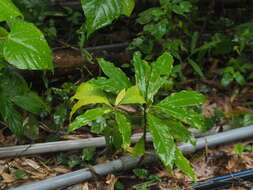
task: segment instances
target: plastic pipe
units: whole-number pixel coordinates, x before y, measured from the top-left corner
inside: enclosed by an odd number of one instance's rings
[[[45,143],[40,143],[27,145],[23,145],[4,147],[0,148],[0,158],[11,157],[21,156],[26,155],[38,154],[56,152],[74,150],[91,147],[102,147],[106,146],[106,142],[104,137],[94,137],[96,138],[91,138],[76,140],[69,140],[53,142]],[[217,129],[216,131],[214,127],[213,129],[204,133],[199,133],[199,132],[195,130],[191,131],[194,133],[195,137],[198,137],[205,136],[217,133]],[[140,133],[133,135],[131,138],[132,143],[136,143],[142,136],[144,134]],[[152,137],[150,133],[148,133],[146,137],[147,142],[148,142],[152,141]],[[229,126],[225,126],[224,125],[223,130],[229,130],[230,128]]]
[[[69,140],[53,142],[45,143],[40,143],[28,145],[23,145],[4,147],[0,148],[0,158],[11,157],[13,157],[25,155],[38,154],[56,152],[73,150],[91,147],[103,147],[107,144],[104,137],[94,137],[96,138],[91,138],[76,140]],[[136,134],[131,137],[132,142],[135,143],[142,137],[142,134]],[[151,141],[152,139],[151,135],[149,133],[147,136],[147,141]]]
[[[197,139],[196,147],[188,143],[184,143],[178,147],[185,154],[192,153],[203,148],[207,145],[210,147],[239,140],[251,137],[253,137],[253,126],[247,126],[249,127],[239,128],[209,136]],[[15,188],[14,190],[52,190],[63,187],[75,184],[92,178],[92,173],[87,169],[84,169],[62,175],[51,178],[30,184]],[[93,167],[96,172],[101,175],[105,175],[113,172],[130,169],[134,167],[138,164],[140,157],[134,157],[124,156],[117,160],[116,160],[102,164],[97,165]],[[147,163],[157,161],[158,157],[154,155],[149,155],[144,157],[143,163]]]

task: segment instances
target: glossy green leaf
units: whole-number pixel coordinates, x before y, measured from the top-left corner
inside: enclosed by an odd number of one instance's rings
[[[194,171],[190,164],[190,162],[186,159],[181,151],[177,148],[175,152],[175,165],[182,171],[187,175],[191,177],[192,179],[192,180],[196,181],[196,179]]]
[[[88,81],[88,83],[95,87],[105,91],[108,92],[112,92],[116,94],[117,94],[122,90],[112,79],[108,79],[103,77],[99,77],[96,79],[92,79]]]
[[[28,69],[32,70],[47,69],[53,69],[52,58],[52,53],[41,31],[34,25],[30,23],[23,21],[19,20],[11,27],[11,31],[8,36],[7,40],[5,40],[3,50],[4,58],[11,64],[20,69]]]
[[[116,90],[116,91],[114,92],[118,94],[121,90],[129,88],[131,85],[129,78],[126,75],[120,68],[115,67],[113,63],[106,61],[102,58],[98,59],[99,64],[105,75],[109,77],[110,83]]]
[[[128,17],[132,15],[131,14],[135,6],[135,0],[120,0],[121,4],[121,14],[128,16]]]
[[[75,104],[74,105],[71,110],[70,116],[70,120],[71,119],[73,115],[77,110],[83,106],[91,104],[95,104],[100,103],[110,105],[110,104],[107,98],[106,97],[98,96],[89,96],[85,97],[81,99]]]
[[[12,102],[19,106],[20,107],[30,112],[38,115],[44,111],[49,111],[49,107],[38,95],[33,92],[29,92],[22,95],[17,95],[10,98]]]
[[[70,124],[68,128],[68,132],[71,132],[80,128],[81,127],[86,125],[91,121],[95,120],[99,117],[105,114],[106,113],[110,112],[110,109],[106,108],[94,108],[96,109],[92,109],[88,110],[83,114],[75,118],[75,120],[71,123]]]
[[[166,52],[160,56],[156,61],[151,64],[152,70],[149,82],[148,88],[147,99],[153,101],[153,96],[157,93],[160,88],[164,83],[166,80],[165,78],[161,78],[161,75],[164,75],[169,76],[171,73],[173,66],[173,57],[168,53]]]
[[[0,3],[0,13],[1,11],[0,18],[0,22],[4,21],[8,21],[9,20],[14,19],[14,18],[22,15],[20,11],[18,9],[12,2],[11,0],[1,0]]]
[[[140,156],[144,155],[145,151],[145,145],[144,140],[142,137],[136,144],[132,150],[131,155],[134,156]]]
[[[30,91],[27,84],[23,77],[19,73],[13,72],[8,71],[10,70],[5,70],[1,72],[0,79],[0,92],[4,94],[7,98],[12,97],[18,95],[22,95]]]
[[[151,68],[148,64],[148,63],[142,60],[140,52],[136,52],[133,57],[133,61],[135,72],[135,76],[136,82],[140,90],[142,96],[143,96],[145,100],[147,95],[148,82],[151,70]]]
[[[161,160],[166,167],[167,169],[171,171],[173,168],[174,161],[175,157],[176,146],[174,142],[174,140],[172,136],[168,134],[166,125],[158,118],[150,114],[147,115],[149,129],[151,133],[153,138],[153,142],[155,150]]]
[[[4,121],[8,126],[13,133],[17,136],[19,137],[23,135],[23,131],[22,118],[21,114],[17,111],[11,101],[7,97],[2,94],[0,94],[0,104],[1,110],[0,108],[0,113]]]
[[[195,143],[195,139],[194,136],[182,123],[174,121],[168,120],[167,120],[163,123],[167,126],[168,130],[168,133],[172,136],[179,142],[191,142],[193,144]]]
[[[119,0],[81,0],[82,6],[83,11],[86,18],[86,22],[85,23],[87,31],[87,37],[95,31],[112,23],[113,20],[117,18],[121,15],[121,4]]]
[[[8,35],[8,31],[6,30],[2,27],[0,27],[0,58],[3,58],[3,48],[4,42]]]
[[[184,91],[184,90],[180,92],[173,93],[169,96],[168,96],[157,104],[157,106],[168,107],[173,107],[171,106],[178,107],[192,106],[197,105],[202,103],[206,100],[205,99],[204,95],[201,94],[194,91]]]
[[[74,96],[71,97],[71,101],[73,101],[75,99],[79,100],[85,98],[89,96],[99,96],[106,97],[105,93],[101,90],[88,83],[82,83],[77,89],[77,90]]]
[[[130,87],[126,92],[123,98],[120,102],[120,104],[141,104],[145,103],[145,101],[143,97],[141,96],[140,91],[137,85]]]
[[[131,125],[129,121],[125,115],[119,112],[116,112],[115,114],[116,118],[117,126],[118,124],[118,129],[120,133],[122,136],[123,144],[123,148],[126,150],[128,150],[129,145],[130,147],[131,141],[131,133],[132,129]]]
[[[190,125],[194,128],[196,128],[202,131],[204,131],[205,130],[204,119],[202,115],[198,114],[192,110],[187,109],[179,107],[165,106],[159,106],[158,105],[154,106],[155,109],[164,113],[174,118],[186,123]]]

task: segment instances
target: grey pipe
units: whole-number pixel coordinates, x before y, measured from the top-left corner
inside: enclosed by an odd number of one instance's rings
[[[27,155],[38,154],[55,152],[66,151],[79,149],[91,147],[103,147],[107,144],[104,137],[94,137],[96,138],[91,138],[76,140],[69,140],[53,142],[45,143],[40,143],[28,145],[23,145],[4,147],[0,148],[0,158],[11,157],[16,156]],[[132,142],[135,143],[142,137],[142,134],[136,134],[131,137]],[[147,136],[147,141],[151,141],[152,139],[151,135],[149,133]]]
[[[0,148],[0,158],[11,157],[21,156],[26,155],[38,154],[56,152],[73,150],[91,147],[103,147],[106,145],[105,138],[103,137],[96,137],[94,138],[83,139],[77,140],[69,140],[54,142],[44,143],[40,143],[28,145],[23,145],[4,147]],[[217,129],[214,128],[204,133],[200,133],[199,131],[191,129],[195,136],[196,137],[200,137],[209,135],[217,133]],[[134,134],[131,138],[131,143],[135,143],[142,137],[142,133]],[[152,137],[150,133],[148,133],[146,137],[146,139],[148,142],[152,141]],[[223,126],[223,130],[228,130],[231,128],[228,126]]]
[[[249,127],[239,128],[209,136],[197,139],[196,147],[188,143],[184,143],[178,147],[185,154],[192,153],[203,148],[207,145],[210,147],[239,140],[251,137],[253,137],[253,126],[247,126]],[[81,182],[88,179],[92,178],[92,173],[87,169],[78,170],[78,171],[67,173],[69,174],[60,175],[55,177],[31,184],[18,187],[12,190],[53,190],[58,188],[67,186]],[[117,171],[129,169],[134,167],[138,164],[140,157],[134,157],[124,156],[117,160],[94,166],[94,170],[101,175],[105,175]],[[144,157],[143,163],[148,163],[153,162],[158,160],[158,157],[155,155],[149,155]]]

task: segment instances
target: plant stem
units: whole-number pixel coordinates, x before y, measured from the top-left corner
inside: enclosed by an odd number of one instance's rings
[[[146,149],[146,141],[147,127],[147,106],[148,105],[144,104],[144,115],[143,113],[144,124],[143,128],[144,128],[143,136],[144,142],[144,149]]]

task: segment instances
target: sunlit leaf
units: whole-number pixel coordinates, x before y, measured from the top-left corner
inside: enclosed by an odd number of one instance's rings
[[[20,69],[38,70],[41,69],[48,69],[53,70],[52,57],[52,53],[41,31],[34,25],[30,23],[21,20],[17,20],[13,25],[7,39],[5,40],[3,50],[3,54],[5,59],[11,64]]]
[[[121,2],[121,14],[128,16],[128,17],[132,15],[131,14],[135,6],[135,0],[120,0]]]
[[[123,98],[120,102],[120,104],[134,104],[136,103],[141,104],[145,103],[145,101],[143,97],[141,96],[140,91],[137,85],[135,86],[133,86],[128,89],[127,90]]]
[[[123,89],[118,95],[116,98],[115,103],[116,106],[120,104],[120,103],[124,97],[126,93],[125,89]]]
[[[89,96],[85,97],[77,101],[79,102],[75,103],[71,110],[70,116],[70,120],[71,118],[76,111],[83,106],[90,104],[95,104],[100,103],[108,105],[110,105],[110,104],[107,98],[106,97],[98,96]]]
[[[0,22],[5,21],[7,21],[13,19],[18,16],[21,16],[22,15],[20,11],[18,9],[12,2],[11,0],[1,0],[0,3]]]
[[[101,90],[95,87],[88,83],[82,83],[77,89],[77,90],[74,96],[71,97],[71,101],[75,100],[73,99],[77,99],[79,100],[85,98],[89,96],[100,96],[104,97],[106,96],[104,92]]]

